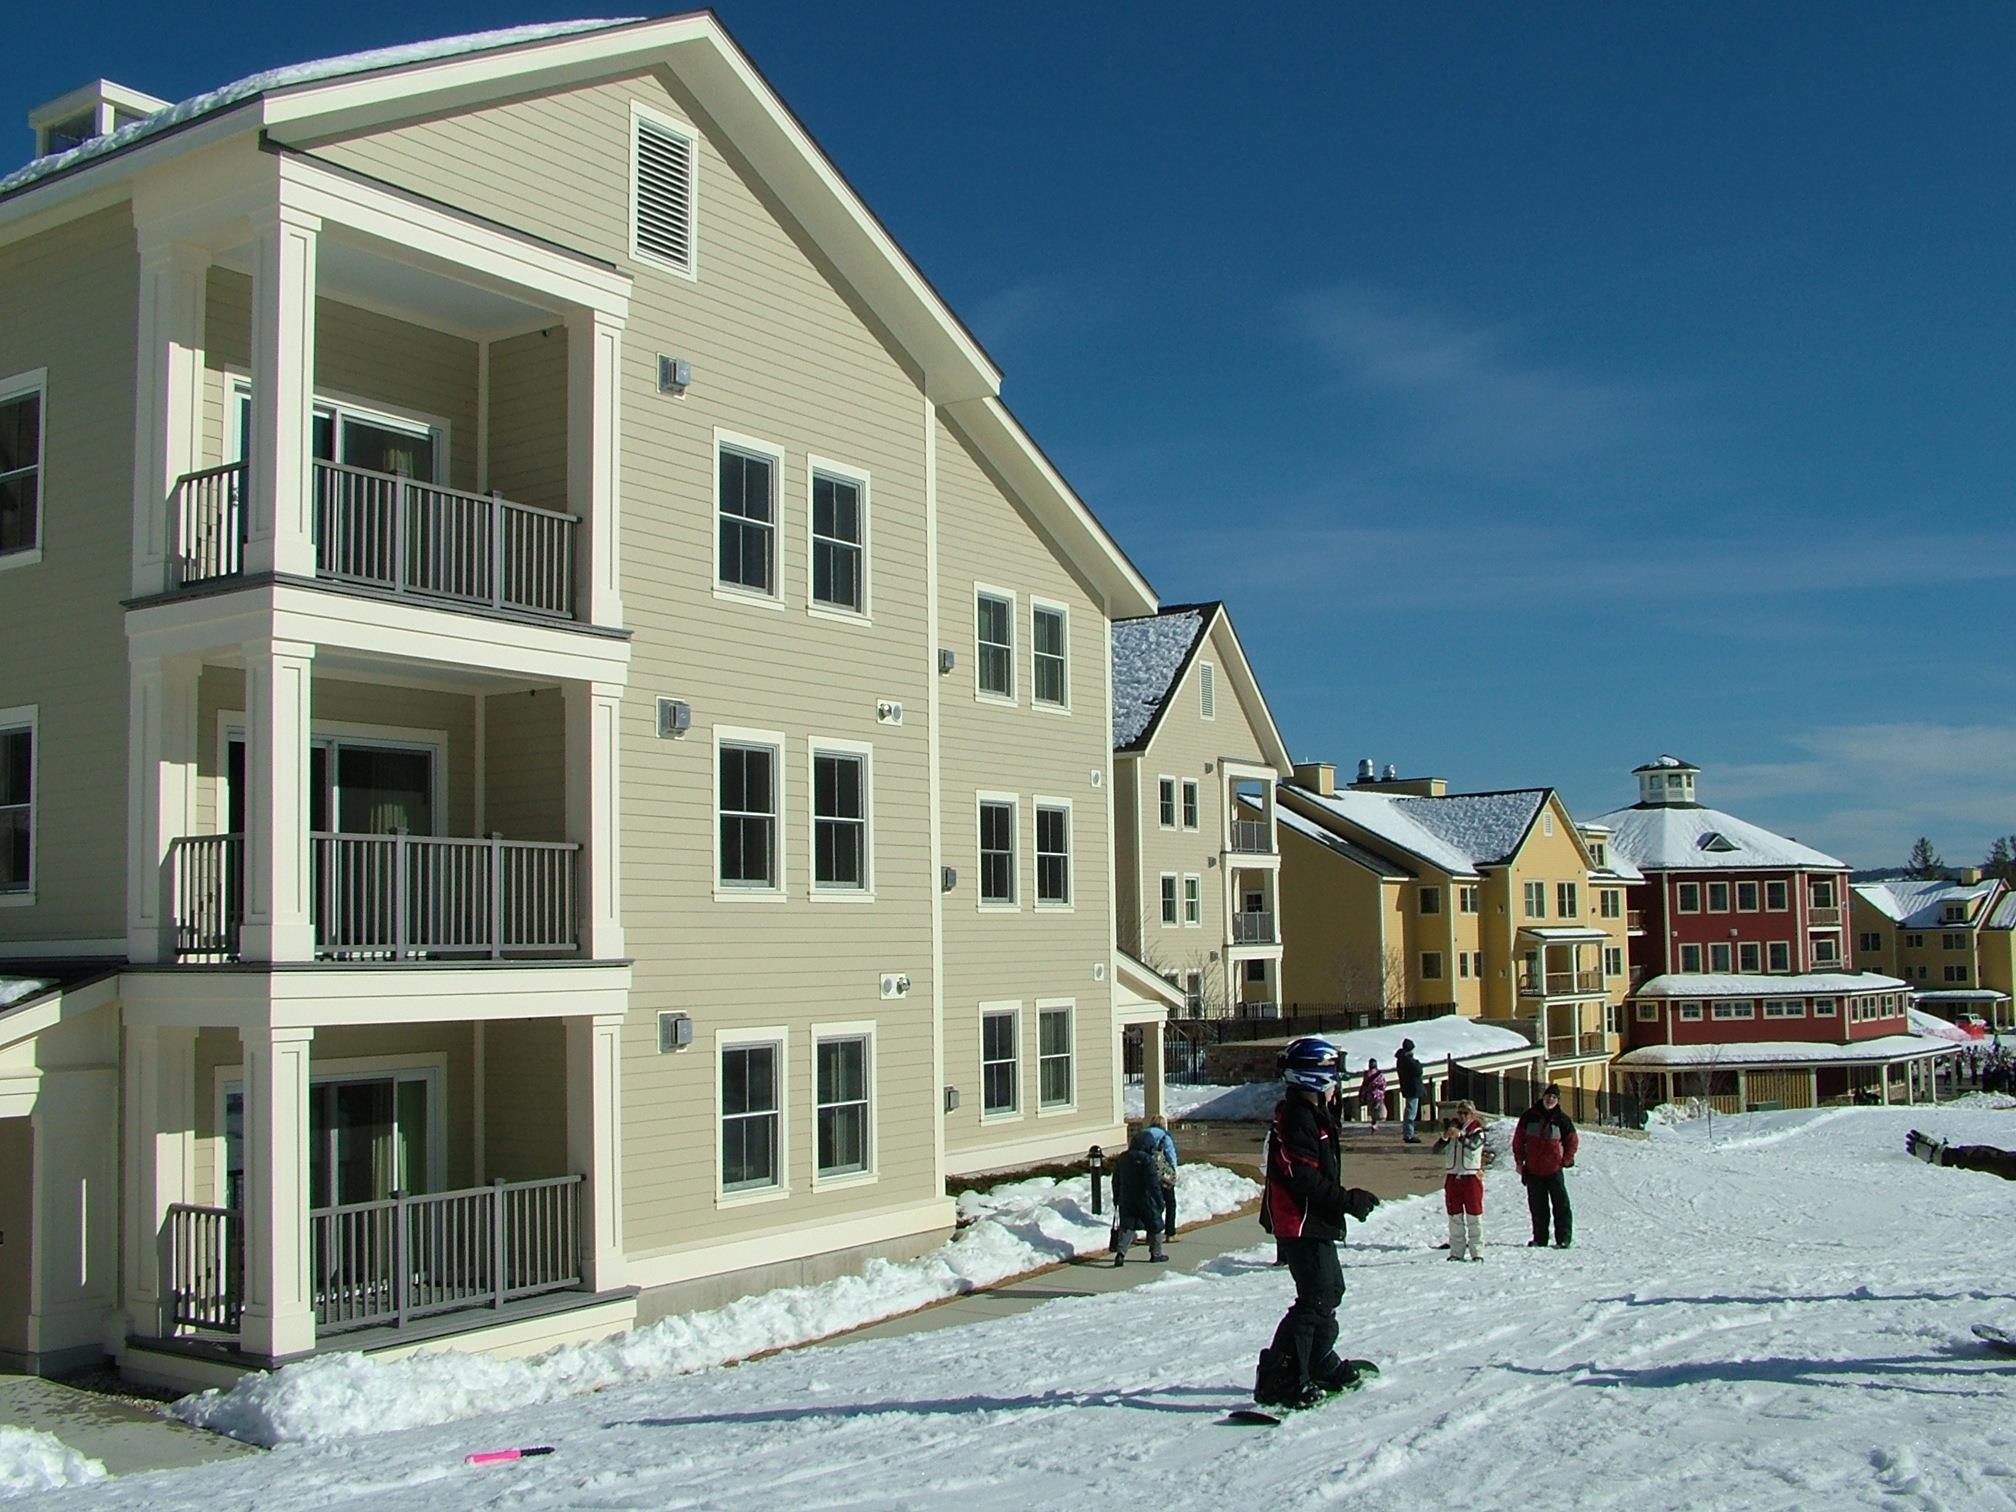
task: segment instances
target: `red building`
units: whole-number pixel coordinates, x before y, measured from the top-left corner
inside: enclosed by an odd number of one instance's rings
[[[1640,801],[1591,821],[1610,830],[1608,854],[1645,874],[1638,929],[1631,934],[1633,987],[1626,1007],[1625,1049],[1611,1067],[1624,1089],[1653,1101],[1706,1096],[1727,1112],[1763,1106],[1806,1106],[1858,1096],[1885,1101],[1931,1094],[1933,1060],[1952,1051],[1952,1043],[1910,1031],[1910,992],[1901,979],[1853,969],[1845,862],[1698,801],[1699,768],[1670,755],[1636,768]]]

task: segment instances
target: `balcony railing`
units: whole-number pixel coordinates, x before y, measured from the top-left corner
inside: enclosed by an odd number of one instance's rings
[[[1262,855],[1271,854],[1273,850],[1270,835],[1270,827],[1265,820],[1231,820],[1231,849],[1234,853]]]
[[[1643,928],[1643,910],[1626,910],[1626,925],[1628,930],[1638,930]]]
[[[385,961],[421,958],[565,954],[578,950],[578,845],[566,843],[327,833],[312,835],[311,902],[317,956],[324,959]],[[172,920],[178,958],[236,959],[244,913],[244,836],[179,837],[171,846]]]
[[[1275,944],[1274,914],[1270,911],[1249,911],[1236,913],[1232,917],[1233,932],[1232,944]]]
[[[1808,909],[1808,924],[1812,927],[1838,927],[1842,921],[1842,911],[1838,906],[1830,907],[1815,906]]]
[[[563,619],[573,617],[577,516],[319,459],[312,462],[316,575],[427,599]],[[175,586],[240,575],[243,570],[247,520],[244,462],[194,472],[179,480],[170,506]]]
[[[404,1326],[412,1319],[477,1308],[501,1308],[513,1300],[579,1286],[582,1176],[577,1175],[416,1196],[316,1209],[309,1213],[313,1305],[318,1330],[331,1333],[374,1326]],[[175,1204],[170,1207],[166,1291],[173,1326],[230,1332],[239,1327],[244,1287],[242,1216],[235,1210]]]
[[[1586,1033],[1559,1035],[1549,1035],[1547,1042],[1547,1052],[1550,1059],[1565,1059],[1606,1054],[1607,1050],[1606,1038],[1602,1033]]]
[[[1556,996],[1598,992],[1604,990],[1604,974],[1599,970],[1575,970],[1577,971],[1522,972],[1519,981],[1519,992],[1525,996]]]

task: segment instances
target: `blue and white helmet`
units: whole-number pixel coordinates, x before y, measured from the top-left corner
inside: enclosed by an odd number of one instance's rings
[[[1304,1037],[1290,1042],[1282,1054],[1282,1077],[1286,1083],[1319,1092],[1328,1092],[1337,1082],[1341,1075],[1339,1051],[1330,1041],[1319,1037]]]

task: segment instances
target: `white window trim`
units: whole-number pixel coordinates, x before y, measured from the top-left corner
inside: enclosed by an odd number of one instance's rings
[[[811,1129],[813,1178],[811,1190],[820,1191],[874,1184],[879,1181],[879,1059],[876,1041],[877,1023],[871,1020],[813,1023],[810,1031],[812,1044],[811,1087],[813,1122]],[[818,1048],[823,1041],[855,1038],[866,1039],[867,1145],[865,1170],[822,1176],[818,1166]]]
[[[1076,870],[1076,832],[1074,807],[1072,799],[1038,794],[1032,798],[1031,865],[1031,897],[1034,908],[1041,912],[1062,914],[1075,912],[1077,899]],[[1039,814],[1044,809],[1062,810],[1065,816],[1066,831],[1065,872],[1066,902],[1044,901],[1040,894]]]
[[[431,1190],[440,1191],[446,1187],[446,1140],[449,1110],[448,1054],[445,1050],[322,1060],[310,1059],[309,1088],[329,1083],[408,1078],[417,1071],[428,1088],[429,1126],[427,1160]],[[244,1092],[245,1068],[241,1061],[213,1067],[212,1088],[213,1134],[205,1141],[210,1147],[210,1197],[214,1206],[223,1207],[226,1199],[229,1167],[226,1100],[231,1091]],[[300,1196],[304,1203],[308,1200],[309,1184],[303,1183]]]
[[[1681,882],[1675,884],[1674,895],[1674,905],[1676,913],[1698,914],[1703,911],[1704,893],[1700,882]],[[1694,906],[1690,908],[1682,900],[1686,888],[1694,888]]]
[[[1021,599],[1015,591],[982,582],[974,581],[972,631],[974,666],[974,694],[976,702],[1001,707],[1019,707],[1019,673],[1015,643]],[[1004,694],[983,689],[980,682],[982,659],[977,610],[982,597],[1005,601],[1008,607],[1007,620],[1009,637],[1007,663],[1009,671],[1010,691]]]
[[[1682,1001],[1677,1003],[1678,1015],[1679,1020],[1683,1022],[1701,1022],[1703,1018],[1703,1004],[1698,1001]]]
[[[1201,928],[1203,916],[1201,874],[1183,874],[1180,895],[1180,901],[1184,928]],[[1191,917],[1193,896],[1196,904],[1195,917]]]
[[[1024,894],[1020,823],[1021,801],[1018,794],[981,790],[975,794],[974,829],[976,852],[975,880],[976,893],[982,894],[976,905],[978,911],[985,913],[1013,913],[1021,911]],[[982,807],[988,803],[1005,804],[1011,808],[1010,837],[1015,850],[1011,851],[1010,864],[1011,899],[1007,901],[988,900],[984,896],[984,861],[980,845],[980,818]]]
[[[1657,1022],[1659,1017],[1659,1009],[1656,1003],[1641,1000],[1636,1006],[1636,1018],[1638,1022]]]
[[[1217,688],[1216,668],[1212,662],[1204,661],[1199,663],[1199,718],[1205,721],[1215,721],[1216,716]]]
[[[1195,833],[1201,831],[1202,811],[1202,787],[1200,779],[1181,779],[1178,791],[1178,811],[1177,816],[1180,828],[1186,833]],[[1188,817],[1194,809],[1196,817],[1194,822]],[[1190,801],[1194,794],[1195,802]]]
[[[630,102],[628,236],[630,256],[639,262],[697,283],[700,210],[700,137],[693,127],[634,100]],[[638,178],[637,125],[640,120],[687,141],[691,166],[687,210],[688,266],[683,266],[657,253],[641,249],[637,242],[639,195]]]
[[[382,401],[354,395],[346,391],[317,387],[311,402],[311,422],[315,410],[329,410],[387,429],[427,434],[435,448],[436,477],[424,481],[448,488],[454,454],[452,425],[448,417],[410,409],[385,407]],[[230,460],[245,455],[245,438],[242,430],[241,401],[251,397],[251,379],[248,371],[234,367],[226,368],[228,400],[225,407],[225,452]]]
[[[1069,605],[1032,596],[1030,600],[1030,703],[1033,710],[1054,715],[1069,715],[1072,711],[1072,692],[1075,680],[1071,670],[1071,617]],[[1064,699],[1060,704],[1038,698],[1035,671],[1037,648],[1035,629],[1036,616],[1039,611],[1053,612],[1061,618],[1063,625]]]
[[[870,565],[870,474],[865,470],[815,455],[808,455],[805,496],[806,544],[806,601],[808,616],[843,623],[860,625],[873,623]],[[860,592],[863,608],[854,610],[817,600],[814,596],[816,573],[816,543],[813,526],[815,481],[820,474],[854,485],[859,490],[860,552]]]
[[[1021,1031],[1021,1016],[1023,1005],[1018,999],[979,1003],[979,1030],[976,1047],[976,1060],[980,1081],[979,1092],[981,1109],[980,1124],[989,1125],[1021,1120],[1026,1117],[1024,1092],[1025,1076],[1024,1058],[1025,1038]],[[986,1107],[985,1069],[987,1064],[986,1057],[985,1020],[992,1015],[1010,1015],[1014,1026],[1014,1053],[1011,1061],[1015,1070],[1014,1104],[1010,1109],[989,1112]]]
[[[1178,873],[1158,873],[1158,916],[1164,928],[1180,927],[1182,906],[1180,878]],[[1161,913],[1161,882],[1170,882],[1169,896],[1171,900],[1170,914],[1166,915]]]
[[[1704,912],[1725,914],[1733,911],[1733,892],[1730,882],[1717,880],[1704,883]],[[1718,905],[1715,901],[1716,891],[1719,887],[1723,901]]]
[[[786,512],[783,502],[786,492],[785,450],[774,443],[716,427],[713,432],[711,493],[713,503],[710,521],[713,594],[717,600],[781,611],[787,608],[783,595],[783,564],[786,559]],[[722,582],[721,533],[722,508],[720,463],[723,450],[733,450],[770,461],[773,467],[772,502],[773,549],[772,558],[773,589],[768,593]]]
[[[1767,881],[1762,884],[1765,912],[1790,912],[1791,884]],[[1783,895],[1786,901],[1775,906],[1770,903],[1770,892],[1773,885],[1783,889]]]
[[[821,736],[808,737],[806,777],[807,898],[822,903],[873,903],[875,899],[875,844],[874,747],[867,743]],[[821,754],[860,757],[862,764],[864,883],[861,889],[819,884],[816,879],[817,856],[816,763]],[[717,814],[716,843],[719,835]]]
[[[432,774],[430,800],[437,822],[447,824],[449,764],[451,756],[449,731],[348,721],[311,720],[310,743],[354,743],[399,750],[423,750],[430,753]],[[232,741],[248,744],[247,760],[249,777],[249,718],[243,710],[219,710],[217,717],[216,757],[218,765],[212,797],[217,833],[223,833],[228,819],[228,749]],[[0,722],[4,722],[4,711],[0,711]]]
[[[787,746],[783,732],[719,725],[713,728],[713,759],[709,805],[712,833],[712,891],[716,902],[782,902],[787,900],[788,879],[786,834]],[[774,833],[776,877],[770,887],[724,885],[721,880],[720,805],[721,750],[724,745],[766,747],[774,752],[773,769],[776,779]]]
[[[1179,828],[1181,815],[1181,798],[1177,778],[1172,774],[1158,774],[1156,780],[1157,828],[1167,832],[1174,832]],[[1169,809],[1170,818],[1168,822],[1162,820],[1161,794],[1164,783],[1168,785],[1171,796],[1171,803]]]
[[[11,730],[27,728],[30,740],[30,766],[28,802],[29,840],[28,885],[24,891],[0,893],[0,909],[32,907],[36,903],[40,877],[39,850],[40,846],[39,789],[44,754],[39,728],[39,705],[23,705],[0,709],[0,729]]]
[[[0,379],[0,403],[11,401],[31,393],[39,395],[36,478],[36,496],[34,545],[19,551],[0,553],[0,570],[31,566],[42,561],[44,552],[49,466],[47,439],[49,408],[46,368],[38,368]]]
[[[1677,956],[1680,972],[1687,974],[1700,973],[1703,969],[1701,962],[1705,959],[1702,944],[1695,942],[1681,942],[1677,949]],[[1696,963],[1693,967],[1686,966],[1686,955],[1689,950],[1695,952]]]
[[[1732,894],[1736,912],[1753,913],[1762,911],[1763,890],[1761,882],[1739,882],[1732,884]],[[1754,900],[1747,908],[1742,902],[1743,890],[1746,886],[1752,888]]]
[[[713,1165],[716,1208],[728,1208],[785,1200],[791,1197],[789,1121],[790,1117],[788,1029],[778,1026],[716,1031],[713,1063],[712,1094],[716,1154]],[[766,1045],[777,1048],[776,1074],[778,1135],[777,1144],[777,1182],[772,1186],[732,1192],[726,1190],[722,1179],[725,1159],[725,1112],[721,1101],[723,1056],[729,1050]]]
[[[1034,1003],[1038,1031],[1034,1048],[1035,1083],[1037,1095],[1036,1114],[1038,1118],[1065,1116],[1076,1112],[1078,1107],[1079,1075],[1076,1034],[1077,1028],[1076,1004],[1074,998],[1037,998]],[[1066,1012],[1070,1035],[1069,1061],[1071,1085],[1071,1096],[1067,1102],[1046,1105],[1042,1099],[1042,1023],[1044,1012],[1061,1010]]]

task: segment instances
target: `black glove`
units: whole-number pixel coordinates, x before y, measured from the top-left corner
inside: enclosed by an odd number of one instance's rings
[[[1351,1218],[1360,1221],[1365,1220],[1376,1207],[1380,1205],[1380,1199],[1368,1190],[1360,1188],[1350,1188],[1345,1191],[1344,1208]]]

